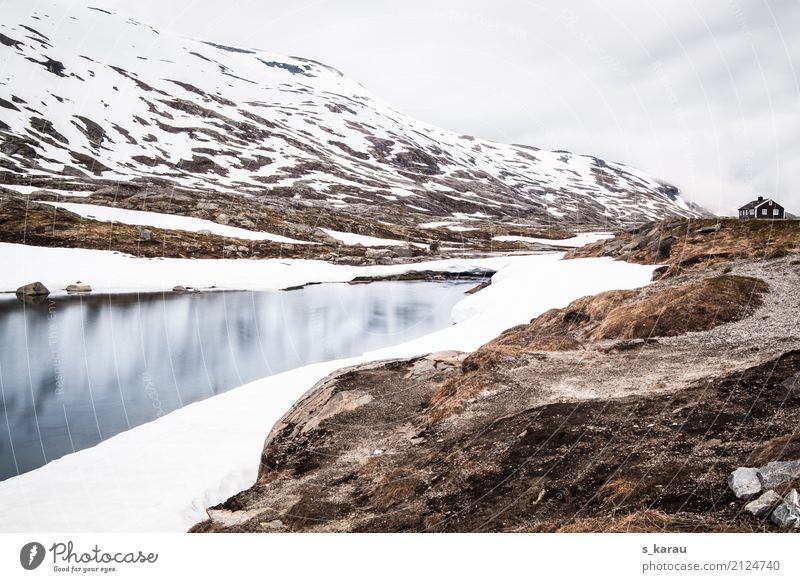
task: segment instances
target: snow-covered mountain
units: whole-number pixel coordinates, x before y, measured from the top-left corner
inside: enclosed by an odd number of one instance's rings
[[[455,213],[531,221],[599,223],[624,222],[673,214],[694,215],[698,209],[682,200],[677,189],[636,170],[589,156],[491,142],[446,131],[405,116],[335,69],[317,62],[174,36],[100,8],[75,8],[56,1],[3,0],[0,24],[0,183],[18,183],[46,176],[84,184],[113,181],[174,186],[182,192],[249,196],[254,203],[317,206],[333,212],[380,208],[385,221],[400,215],[449,216]]]

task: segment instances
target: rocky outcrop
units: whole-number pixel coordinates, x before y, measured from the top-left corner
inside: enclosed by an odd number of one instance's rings
[[[722,218],[707,218],[688,220],[667,219],[657,222],[650,222],[618,233],[614,238],[601,241],[570,251],[566,256],[570,258],[607,256],[638,263],[665,265],[656,273],[657,277],[675,277],[685,271],[750,259],[755,260],[772,259],[800,251],[800,220],[765,221]]]

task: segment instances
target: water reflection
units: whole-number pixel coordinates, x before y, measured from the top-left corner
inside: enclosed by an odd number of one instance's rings
[[[366,285],[328,284],[287,292],[224,292],[187,295],[158,294],[48,298],[38,303],[5,298],[0,303],[0,480],[25,472],[63,455],[93,445],[109,437],[195,401],[201,400],[255,379],[310,363],[361,354],[366,351],[405,341],[450,325],[450,309],[463,295],[466,285],[411,282],[389,282]]]

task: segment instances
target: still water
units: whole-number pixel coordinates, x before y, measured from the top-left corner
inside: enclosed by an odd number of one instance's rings
[[[61,456],[94,445],[103,440],[193,402],[202,400],[256,379],[311,363],[359,355],[366,351],[400,343],[449,326],[451,308],[471,284],[415,282],[382,282],[363,285],[331,284],[311,286],[295,291],[255,292],[217,292],[185,295],[163,294],[100,295],[49,297],[37,305],[6,296],[0,300],[0,480],[31,470]]]

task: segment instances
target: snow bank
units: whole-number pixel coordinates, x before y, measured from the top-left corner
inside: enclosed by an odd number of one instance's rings
[[[62,289],[68,284],[79,280],[89,283],[97,292],[144,291],[163,291],[179,285],[201,288],[215,286],[221,289],[269,290],[286,288],[312,282],[346,282],[357,276],[382,276],[417,270],[433,270],[454,271],[482,268],[496,270],[508,263],[508,258],[438,260],[402,265],[359,267],[331,264],[323,261],[298,259],[207,259],[137,258],[122,253],[87,249],[51,248],[5,243],[0,243],[0,291],[13,292],[20,286],[35,281],[41,281],[52,291]]]
[[[581,233],[573,237],[565,239],[550,239],[521,236],[506,235],[493,237],[493,240],[501,242],[528,242],[554,246],[569,247],[579,247],[601,240],[613,238],[613,233]]]
[[[143,226],[192,232],[207,230],[216,235],[249,240],[266,240],[276,242],[294,244],[318,244],[313,242],[302,241],[262,231],[254,231],[220,224],[212,221],[186,216],[145,211],[139,211],[92,204],[55,202],[38,200],[37,202],[62,208],[79,215],[101,221],[112,221],[124,224]]]
[[[91,191],[75,191],[49,188],[44,188],[37,186],[3,184],[1,184],[0,187],[18,192],[22,194],[30,194],[34,192],[47,193],[56,194],[60,196],[75,197],[87,197],[94,193]]]
[[[350,246],[358,244],[367,247],[394,246],[402,246],[407,244],[406,242],[392,239],[385,239],[369,236],[343,232],[322,228],[321,230],[330,236],[346,245]]]
[[[561,254],[508,257],[481,261],[484,267],[493,264],[500,269],[489,287],[463,300],[453,309],[456,325],[407,343],[347,359],[311,365],[259,380],[215,397],[185,407],[154,421],[120,434],[96,446],[62,458],[36,470],[0,483],[0,531],[183,531],[206,516],[204,509],[253,484],[263,443],[272,424],[314,383],[340,367],[377,359],[408,356],[446,349],[472,350],[496,336],[502,329],[525,322],[549,308],[560,307],[580,296],[616,288],[631,288],[648,284],[653,267],[616,262],[606,258],[560,261]],[[295,281],[311,273],[342,276],[347,268],[307,262],[295,261],[284,270],[265,269],[288,280],[290,269],[296,269]],[[475,265],[476,261],[449,262],[452,269]],[[415,267],[429,268],[442,260]],[[389,269],[377,267],[358,271]]]

